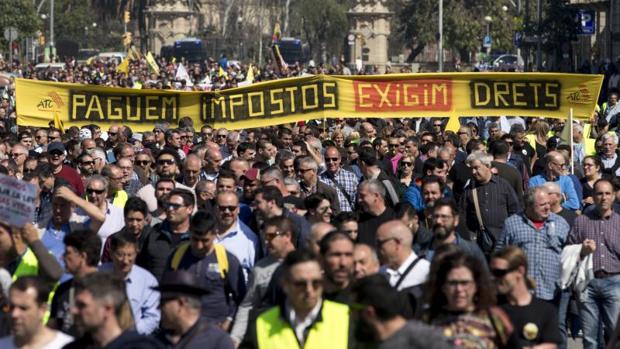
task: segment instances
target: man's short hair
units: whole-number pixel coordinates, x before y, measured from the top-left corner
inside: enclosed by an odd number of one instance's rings
[[[480,151],[476,151],[467,156],[466,163],[469,166],[473,164],[473,162],[478,161],[483,165],[490,168],[492,166],[492,162],[493,160],[492,156],[486,153]]]
[[[107,302],[112,304],[114,308],[116,316],[120,317],[124,305],[127,301],[125,280],[122,277],[111,272],[95,272],[74,280],[75,293],[78,294],[84,291],[88,291],[96,301],[101,302]]]
[[[38,305],[46,304],[48,300],[51,289],[48,283],[44,281],[41,277],[37,276],[21,276],[14,281],[10,286],[10,290],[17,290],[21,292],[26,292],[30,288],[36,289],[37,294],[35,300]]]
[[[302,249],[298,249],[291,252],[286,256],[282,264],[283,273],[286,277],[290,277],[290,271],[295,265],[308,262],[316,262],[318,265],[319,263],[317,256],[311,251],[307,249],[303,248]]]
[[[510,150],[510,147],[506,141],[502,139],[498,140],[496,140],[490,143],[489,148],[489,152],[494,156],[503,156],[508,154]]]
[[[66,235],[63,240],[66,247],[72,247],[80,253],[84,253],[86,256],[86,262],[88,266],[95,267],[99,264],[100,259],[101,247],[102,244],[101,239],[96,233],[89,230],[76,230]]]
[[[433,175],[428,175],[430,176],[425,176],[422,181],[421,187],[420,187],[423,192],[424,187],[435,183],[437,183],[440,189],[443,193],[444,188],[444,185],[441,179],[437,176]]]
[[[186,189],[180,188],[175,188],[169,193],[169,197],[176,196],[174,195],[179,196],[182,198],[184,205],[189,206],[195,206],[195,198],[192,192]]]
[[[353,297],[356,303],[365,306],[372,306],[375,310],[377,317],[381,320],[389,320],[394,318],[402,313],[403,302],[397,291],[392,287],[384,276],[379,274],[374,274],[362,278],[356,281],[353,286],[352,291]]]
[[[265,228],[268,226],[273,226],[277,227],[280,232],[285,233],[289,232],[291,242],[295,243],[298,234],[297,227],[293,221],[289,218],[284,216],[278,216],[267,219],[263,224]]]
[[[447,167],[447,165],[445,161],[441,159],[437,158],[429,158],[424,161],[423,168],[423,174],[426,175],[428,171],[432,172],[436,169],[442,169]]]
[[[116,251],[121,248],[130,245],[135,246],[137,251],[138,247],[138,241],[136,235],[130,232],[122,231],[111,235],[110,246],[112,252]]]
[[[173,187],[176,187],[176,183],[174,179],[173,178],[161,177],[157,180],[157,181],[155,185],[155,189],[157,188],[160,183],[165,182],[169,182],[173,184]]]
[[[358,160],[363,163],[367,166],[379,166],[379,162],[376,155],[376,151],[373,149],[365,148],[363,147],[358,150]]]
[[[217,218],[211,213],[204,210],[200,210],[195,213],[191,219],[190,223],[190,228],[192,233],[200,236],[204,236],[210,233],[215,233],[218,225]]]
[[[385,187],[382,182],[377,179],[369,179],[360,183],[360,187],[362,186],[367,187],[370,192],[373,193],[378,194],[383,198],[385,199],[386,195],[386,191]]]
[[[441,198],[437,200],[436,200],[433,206],[433,210],[435,211],[440,208],[445,207],[449,207],[453,216],[458,216],[458,210],[456,202],[451,198]]]
[[[126,202],[124,208],[124,217],[125,215],[126,217],[129,212],[139,212],[143,214],[145,218],[146,218],[149,212],[148,207],[148,206],[144,200],[138,197],[130,197]]]
[[[274,201],[277,207],[282,208],[284,203],[284,202],[282,194],[279,189],[271,186],[267,186],[257,190],[256,195],[262,194],[261,195],[263,196],[263,200],[268,201]]]
[[[334,241],[342,240],[346,240],[350,242],[353,247],[355,243],[348,234],[338,231],[333,231],[326,234],[319,242],[319,249],[322,256],[329,252],[331,246]]]

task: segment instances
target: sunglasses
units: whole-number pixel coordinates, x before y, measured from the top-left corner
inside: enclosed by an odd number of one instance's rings
[[[277,231],[273,233],[265,233],[265,240],[270,241],[280,236],[285,235],[285,233],[278,231]]]
[[[89,188],[87,188],[86,191],[89,194],[97,194],[99,195],[104,193],[106,191],[102,189],[100,190]]]
[[[502,278],[507,275],[507,274],[516,270],[518,268],[500,269],[496,268],[492,268],[490,271],[492,275],[496,278]]]
[[[227,211],[234,212],[236,210],[237,206],[218,206],[218,209],[223,212]]]
[[[148,160],[136,160],[136,164],[140,166],[145,166],[150,164],[151,162]]]
[[[177,210],[185,205],[174,203],[166,203],[164,206],[165,209],[170,210]]]
[[[162,160],[158,160],[157,163],[159,165],[171,165],[175,164],[175,161],[172,159],[160,159]]]
[[[225,138],[228,136],[226,135],[217,135],[217,138]]]
[[[409,167],[413,165],[413,163],[411,162],[401,162],[402,165],[405,166]]]
[[[85,166],[89,165],[93,165],[94,163],[94,161],[83,161],[82,160],[81,165],[87,165]]]
[[[64,153],[60,151],[53,151],[49,153],[52,156],[60,156],[64,155]]]
[[[314,279],[312,280],[292,280],[291,283],[295,288],[300,289],[306,289],[309,284],[315,290],[322,286],[322,280],[320,279]]]
[[[113,132],[108,132],[108,135],[111,136],[115,136],[119,133]]]
[[[340,160],[339,158],[325,158],[325,161],[328,162],[336,162]]]
[[[390,149],[391,148],[395,148],[400,146],[400,144],[389,144]]]
[[[22,153],[13,153],[12,152],[11,157],[18,157],[22,155],[26,155]]]

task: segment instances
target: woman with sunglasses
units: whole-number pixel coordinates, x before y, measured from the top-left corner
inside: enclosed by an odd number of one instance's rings
[[[429,307],[424,319],[431,324],[441,328],[444,335],[456,346],[465,348],[490,349],[507,347],[512,330],[512,326],[504,311],[495,306],[495,293],[487,271],[478,259],[460,250],[449,253],[443,253],[433,261],[428,284]]]
[[[404,192],[413,182],[415,185],[415,175],[414,170],[415,160],[412,156],[408,155],[403,155],[403,157],[399,160],[398,165],[397,174],[400,181],[401,192]]]
[[[524,251],[515,246],[509,246],[494,253],[490,263],[490,269],[500,297],[501,308],[507,313],[514,327],[514,331],[511,340],[511,348],[518,348],[540,346],[550,347],[561,346],[562,342],[562,337],[559,330],[558,317],[558,309],[549,302],[534,297],[530,291],[535,288],[535,283],[528,275],[528,264]]]
[[[318,222],[331,223],[333,211],[331,207],[331,203],[329,199],[325,194],[321,193],[314,193],[305,198],[304,202],[307,210],[306,217],[311,225]]]

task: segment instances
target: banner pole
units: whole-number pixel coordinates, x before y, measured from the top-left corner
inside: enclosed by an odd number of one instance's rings
[[[574,153],[573,126],[573,108],[569,108],[569,116],[568,120],[569,124],[569,132],[570,146],[571,160],[570,158],[571,164],[570,162],[571,174],[575,175],[574,174],[574,159],[575,155]]]

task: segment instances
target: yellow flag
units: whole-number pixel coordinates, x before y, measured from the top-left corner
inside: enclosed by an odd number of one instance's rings
[[[252,65],[250,65],[248,69],[247,74],[245,81],[251,83],[255,82],[254,81],[254,70]]]
[[[151,52],[149,51],[145,57],[150,70],[156,74],[158,75],[160,74],[159,67],[153,56]]]
[[[64,133],[64,126],[59,114],[60,113],[55,112],[54,115],[54,127],[60,131],[62,133]]]
[[[93,56],[89,58],[86,61],[86,65],[91,65],[96,57],[97,56]]]
[[[218,73],[218,77],[224,76],[225,77],[229,76],[228,75],[226,71],[220,66],[219,69]]]
[[[451,116],[449,119],[445,129],[445,131],[449,131],[458,132],[458,131],[460,127],[459,117],[457,116]]]
[[[122,62],[118,65],[116,70],[119,72],[124,72],[122,73],[128,74],[129,70],[129,58],[127,57],[125,58],[124,58]]]
[[[140,60],[142,57],[142,55],[138,49],[134,46],[133,46],[129,48],[128,53],[128,58],[132,60]]]

